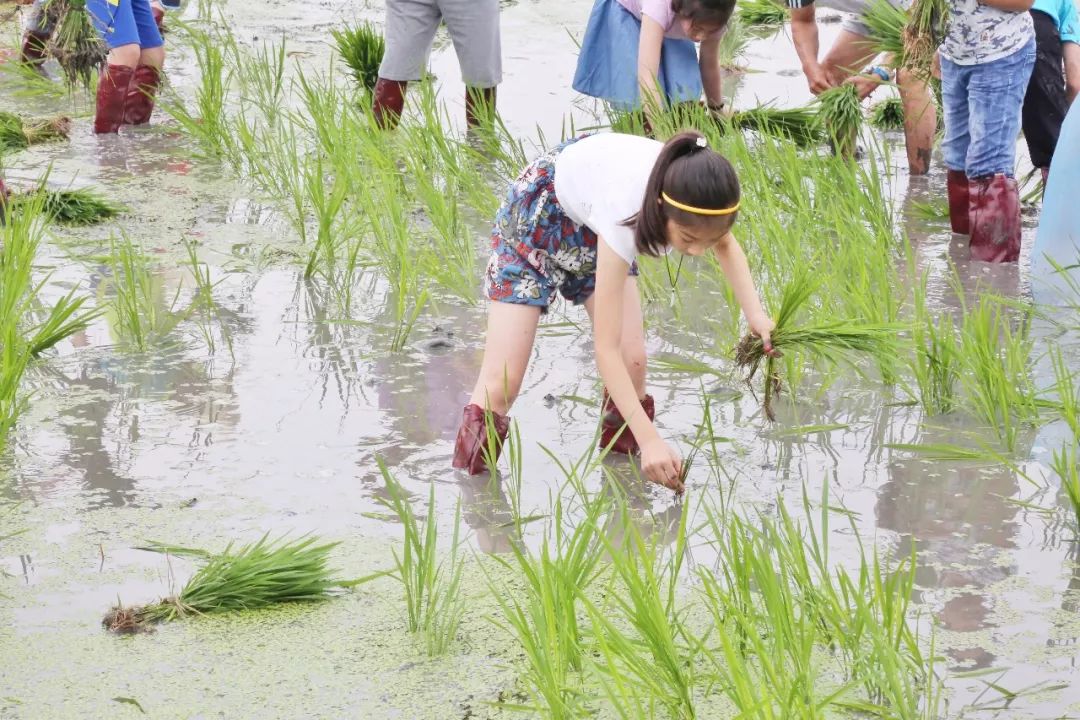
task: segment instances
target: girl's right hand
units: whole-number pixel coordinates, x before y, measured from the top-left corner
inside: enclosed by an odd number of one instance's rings
[[[641,463],[646,476],[650,481],[671,489],[680,495],[684,490],[682,479],[682,459],[678,452],[660,437],[641,446]]]

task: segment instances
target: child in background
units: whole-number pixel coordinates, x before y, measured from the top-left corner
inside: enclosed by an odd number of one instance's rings
[[[721,67],[719,61],[719,43],[734,8],[734,0],[597,0],[589,18],[572,87],[580,93],[604,100],[620,110],[644,109],[647,119],[655,120],[655,113],[671,104],[700,101],[703,89],[710,109],[719,110],[723,107]],[[700,60],[694,43],[701,43]]]
[[[123,124],[138,125],[148,123],[153,110],[165,56],[164,43],[158,26],[162,12],[159,5],[156,13],[149,0],[88,0],[86,5],[96,29],[109,49],[106,65],[99,78],[94,126],[95,134],[116,133]]]
[[[1035,40],[1030,8],[1033,0],[950,0],[951,14],[947,35],[939,50],[945,129],[943,153],[948,172],[947,184],[952,231],[970,235],[971,258],[988,262],[1013,262],[1019,258],[1021,235],[1019,191],[1014,175],[1016,141],[1020,130],[1021,108],[1035,60]]]
[[[1074,0],[1036,0],[1030,12],[1033,21],[1036,43],[1036,61],[1024,100],[1022,126],[1033,166],[1041,170],[1044,186],[1064,119],[1072,102],[1080,90],[1080,27]]]
[[[734,169],[726,159],[709,148],[701,133],[683,132],[662,143],[643,137],[615,133],[593,135],[563,143],[529,165],[512,186],[497,216],[492,234],[492,253],[487,269],[487,295],[490,300],[486,344],[480,375],[464,412],[455,447],[453,466],[477,474],[496,460],[509,428],[508,412],[521,387],[540,319],[557,291],[574,304],[584,305],[593,322],[595,359],[605,388],[601,442],[613,452],[641,453],[644,473],[652,481],[681,492],[682,461],[677,451],[661,438],[653,424],[655,405],[646,388],[646,357],[642,313],[636,279],[638,254],[661,256],[673,250],[692,256],[714,253],[754,333],[760,335],[770,353],[769,335],[774,325],[761,306],[742,248],[731,233],[740,204],[740,186]],[[491,436],[495,441],[495,457],[485,458]]]
[[[48,0],[34,0],[26,31],[23,37],[20,55],[20,61],[25,64],[39,68],[44,62],[47,56],[47,46],[53,30],[49,25],[43,8]],[[157,0],[152,0],[151,9],[159,31],[163,31],[164,10]]]
[[[445,22],[452,39],[466,87],[466,121],[470,128],[478,125],[481,119],[495,111],[496,89],[502,78],[499,0],[386,0],[385,39],[386,49],[374,91],[373,111],[377,124],[383,128],[394,128],[403,111],[405,93],[409,82],[420,80],[425,70],[435,34],[441,22]]]

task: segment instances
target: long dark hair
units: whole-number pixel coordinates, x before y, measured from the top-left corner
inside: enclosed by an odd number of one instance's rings
[[[701,25],[718,26],[725,26],[733,13],[735,6],[735,0],[672,0],[671,5],[673,11],[678,15],[688,18],[693,22]]]
[[[634,229],[636,246],[639,253],[655,257],[661,255],[668,245],[667,223],[669,219],[682,226],[715,228],[717,233],[726,233],[734,223],[738,213],[719,216],[694,213],[674,207],[661,198],[664,193],[680,204],[695,208],[720,210],[733,207],[740,202],[740,185],[734,168],[726,158],[707,147],[703,134],[692,130],[678,133],[667,141],[659,154],[648,179],[641,211],[623,221],[623,225]]]

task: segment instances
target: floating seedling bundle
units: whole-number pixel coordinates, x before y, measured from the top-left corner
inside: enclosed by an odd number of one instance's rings
[[[334,579],[328,565],[329,553],[338,543],[318,544],[317,538],[307,537],[291,541],[283,539],[271,540],[265,535],[259,541],[234,550],[232,543],[217,555],[199,549],[153,544],[143,549],[200,560],[204,563],[177,595],[146,606],[126,607],[118,604],[103,618],[103,626],[112,632],[127,633],[145,631],[154,623],[170,621],[190,615],[265,608],[275,604],[291,602],[313,602],[327,599],[334,591],[355,586],[364,580],[349,581]]]
[[[337,50],[349,68],[354,79],[368,92],[373,91],[378,78],[378,73],[385,51],[385,42],[381,31],[371,23],[366,22],[356,26],[339,30],[334,28],[331,33],[335,41]]]
[[[801,146],[808,146],[818,143],[823,136],[817,115],[812,108],[804,107],[799,108],[779,109],[766,105],[751,109],[735,111],[727,121],[737,127],[791,140]]]
[[[739,13],[743,22],[751,26],[776,26],[784,24],[788,17],[787,11],[783,5],[775,0],[743,0],[738,3]]]
[[[779,310],[775,318],[776,326],[771,335],[772,354],[767,353],[761,338],[751,334],[745,335],[735,349],[736,366],[747,372],[746,382],[750,385],[764,361],[763,409],[769,421],[776,420],[772,401],[782,390],[782,382],[777,362],[784,352],[803,352],[831,362],[852,361],[854,356],[861,354],[877,358],[886,358],[894,354],[899,328],[891,324],[863,324],[840,320],[800,327],[794,324],[795,317],[813,295],[817,287],[806,274],[797,277],[786,286],[782,295]]]
[[[818,97],[818,116],[821,129],[832,141],[834,152],[841,157],[849,158],[854,156],[858,134],[863,120],[862,110],[858,92],[854,85],[846,83],[822,92]]]
[[[50,53],[56,58],[65,74],[69,86],[73,87],[78,84],[88,88],[94,73],[104,62],[107,54],[107,48],[92,24],[90,13],[86,6],[85,0],[49,0],[46,9],[46,15],[56,29],[49,46]]]
[[[111,201],[92,190],[87,189],[67,190],[50,190],[43,188],[37,188],[27,192],[13,195],[10,202],[13,209],[31,199],[40,199],[42,211],[51,221],[64,225],[81,226],[96,224],[115,217],[127,209],[123,206]]]
[[[31,145],[58,140],[67,139],[70,130],[71,122],[69,118],[64,116],[26,120],[15,114],[7,112],[0,112],[0,152],[14,151],[23,149]]]

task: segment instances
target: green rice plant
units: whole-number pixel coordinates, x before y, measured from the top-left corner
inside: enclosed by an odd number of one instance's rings
[[[943,221],[949,219],[949,211],[946,197],[939,200],[932,200],[923,202],[915,201],[912,204],[912,209],[915,216],[927,221]]]
[[[231,542],[221,553],[211,553],[205,550],[154,543],[143,549],[199,560],[202,565],[177,595],[140,607],[115,606],[103,619],[103,626],[112,632],[131,633],[147,629],[151,624],[171,621],[191,615],[203,615],[221,612],[262,609],[279,603],[321,601],[331,597],[334,591],[354,586],[371,578],[356,580],[335,579],[329,565],[329,554],[339,543],[320,544],[315,537],[269,539],[265,534],[259,541],[235,548]]]
[[[690,720],[697,717],[695,664],[701,644],[684,626],[685,609],[679,612],[676,592],[686,548],[687,505],[684,505],[674,546],[667,561],[654,541],[646,541],[637,526],[621,513],[622,547],[617,547],[606,537],[602,538],[611,560],[612,571],[618,583],[612,585],[604,607],[579,594],[590,617],[599,656],[597,668],[606,694],[617,708],[630,704],[630,711],[651,716],[659,706],[669,717]],[[627,635],[624,624],[633,632]],[[628,710],[620,709],[624,718]]]
[[[402,524],[404,533],[404,546],[401,551],[394,550],[396,577],[403,585],[407,609],[407,626],[410,632],[422,635],[428,655],[433,656],[444,654],[456,637],[465,606],[461,593],[463,563],[459,555],[460,503],[455,511],[454,530],[448,555],[440,562],[438,558],[437,525],[434,484],[430,485],[427,514],[422,523],[418,521],[409,503],[404,489],[390,474],[384,462],[379,458],[378,463],[388,494],[379,501],[397,516]]]
[[[755,108],[735,111],[728,121],[738,128],[749,129],[776,137],[790,139],[800,146],[807,147],[820,142],[823,136],[820,123],[814,110],[807,107],[781,109],[766,105]]]
[[[209,265],[199,260],[195,244],[188,241],[185,245],[187,250],[188,264],[195,284],[195,288],[191,303],[191,314],[197,319],[203,339],[208,351],[212,355],[216,354],[217,343],[213,325],[216,325],[230,355],[234,358],[232,335],[224,319],[222,310],[214,298],[214,291],[217,284],[211,278]]]
[[[1062,447],[1061,452],[1055,451],[1053,457],[1052,468],[1057,475],[1069,501],[1073,515],[1080,526],[1080,470],[1078,466],[1075,448],[1067,444]]]
[[[331,29],[331,34],[334,39],[337,51],[349,68],[352,76],[359,86],[369,93],[373,90],[378,79],[378,73],[385,51],[385,42],[381,30],[368,21],[341,29]]]
[[[875,128],[885,131],[896,131],[904,129],[904,114],[902,101],[899,97],[893,96],[872,106],[870,110],[869,122]]]
[[[41,196],[43,210],[52,222],[72,226],[86,226],[100,223],[113,218],[127,211],[126,207],[107,198],[96,191],[89,189],[51,190],[41,187],[28,194]],[[13,205],[19,205],[27,195],[13,197]]]
[[[910,365],[918,392],[918,400],[927,413],[934,415],[948,413],[956,407],[961,367],[960,349],[956,330],[952,316],[944,312],[934,315],[929,312],[926,301],[926,288],[929,274],[924,273],[921,285],[914,294],[914,315],[912,329],[914,351]]]
[[[788,20],[788,13],[784,6],[775,0],[741,0],[738,4],[739,17],[748,27],[761,26],[772,27],[782,25]]]
[[[729,70],[735,70],[740,62],[745,56],[746,52],[754,38],[748,30],[746,23],[739,13],[735,13],[730,17],[725,31],[720,40],[718,51],[718,59],[721,66]]]
[[[184,314],[176,311],[180,287],[166,307],[162,282],[151,270],[142,251],[125,235],[119,243],[112,241],[111,261],[115,296],[112,309],[114,326],[122,339],[137,351],[145,351],[152,345],[165,339],[184,318]]]
[[[553,508],[553,522],[537,556],[529,553],[518,543],[512,545],[515,563],[497,558],[508,570],[518,569],[525,581],[525,598],[521,600],[497,588],[491,579],[492,593],[500,607],[503,618],[495,623],[511,634],[524,652],[527,666],[524,676],[532,704],[530,710],[542,712],[544,716],[558,720],[581,717],[586,696],[581,678],[575,681],[572,676],[583,671],[584,645],[579,617],[580,595],[589,591],[603,571],[599,564],[603,548],[598,536],[599,519],[609,506],[602,498],[585,502],[585,515],[570,529],[563,499],[558,497]]]
[[[821,128],[831,140],[835,154],[848,159],[854,157],[856,143],[863,119],[860,98],[854,85],[846,83],[822,92],[816,100]]]
[[[1061,418],[1071,430],[1074,439],[1080,442],[1080,395],[1077,390],[1074,373],[1066,360],[1060,347],[1053,347],[1050,351],[1050,355],[1055,377],[1053,407],[1060,412]]]
[[[861,19],[871,31],[865,42],[874,55],[883,53],[891,55],[893,67],[905,68],[904,45],[904,31],[910,20],[910,16],[906,10],[885,0],[873,0],[867,7]]]
[[[925,78],[930,78],[933,56],[944,39],[948,28],[950,13],[950,6],[948,0],[914,0],[909,12],[910,19],[904,30],[903,37],[903,66]]]
[[[93,26],[84,0],[49,0],[46,12],[52,21],[51,26],[55,27],[49,46],[49,53],[57,59],[65,75],[69,89],[81,84],[84,88],[89,89],[94,74],[106,59],[107,47]]]
[[[794,278],[784,287],[775,319],[776,326],[771,335],[771,343],[776,353],[768,356],[760,338],[751,334],[746,335],[735,349],[736,366],[747,372],[746,382],[750,384],[764,360],[764,378],[763,409],[769,421],[776,420],[772,402],[781,390],[782,384],[777,365],[778,353],[798,351],[832,362],[854,363],[853,355],[864,354],[876,359],[894,355],[900,327],[890,324],[863,324],[846,321],[830,321],[802,327],[793,327],[794,319],[818,289],[821,283],[811,279],[809,273],[802,273]]]
[[[219,159],[228,155],[231,143],[230,127],[224,106],[236,71],[236,65],[226,60],[230,55],[229,49],[233,44],[231,34],[190,28],[187,36],[195,55],[200,81],[195,93],[194,108],[190,109],[177,95],[162,104],[163,109],[177,121],[183,130],[199,143],[202,154],[210,159]]]
[[[0,153],[16,151],[27,148],[31,145],[54,141],[67,139],[71,125],[70,117],[62,116],[25,120],[16,114],[7,112],[0,112]]]

